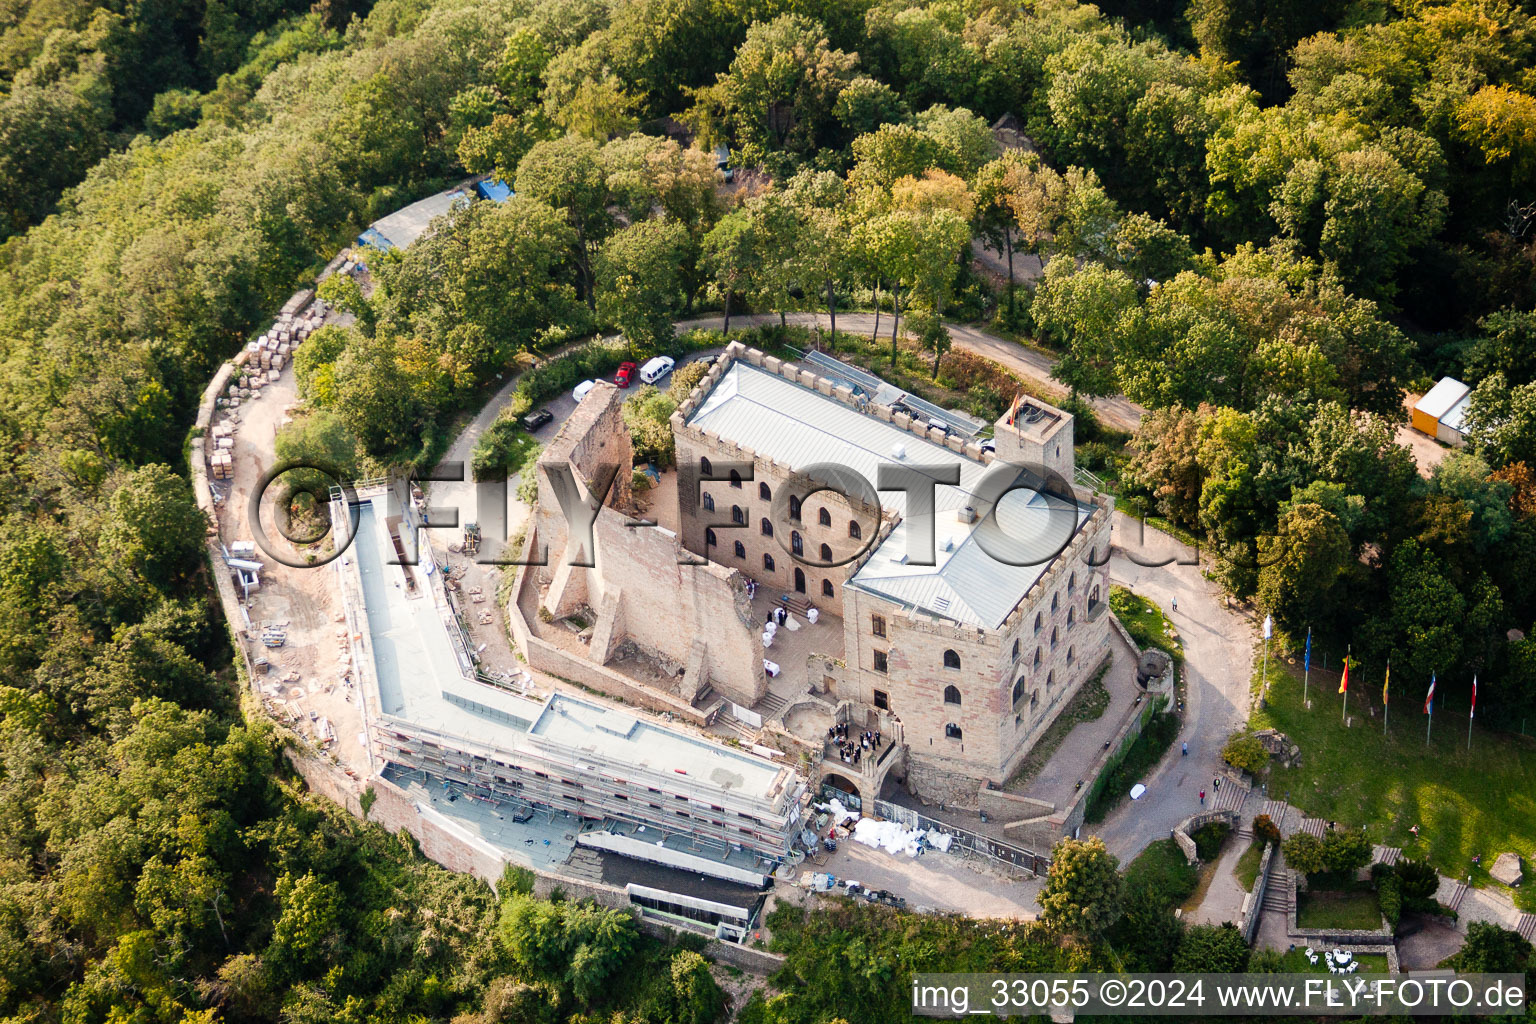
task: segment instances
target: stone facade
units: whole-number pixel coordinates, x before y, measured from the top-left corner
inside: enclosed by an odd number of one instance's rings
[[[842,617],[845,631],[844,662],[835,673],[812,666],[812,685],[859,704],[869,713],[898,718],[908,747],[904,768],[908,789],[926,799],[975,807],[979,783],[1003,783],[1050,724],[1109,653],[1107,558],[1112,504],[1105,497],[1076,494],[1094,506],[1090,518],[997,630],[964,625],[844,585],[889,532],[896,514],[832,490],[821,490],[788,467],[687,420],[737,358],[746,361],[986,465],[993,455],[881,406],[860,405],[850,390],[757,351],[732,346],[672,417],[678,464],[724,480],[680,481],[679,505],[683,546]],[[996,424],[998,457],[1043,468],[1070,483],[1073,471],[1071,415],[1035,404],[1026,423],[1023,415]]]

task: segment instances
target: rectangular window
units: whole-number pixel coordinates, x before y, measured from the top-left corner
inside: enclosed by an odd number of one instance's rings
[[[877,709],[890,711],[888,694],[884,691],[878,689],[874,691],[874,704]]]
[[[871,631],[874,636],[882,638],[886,636],[886,629],[884,617],[880,615],[871,615]]]
[[[885,673],[888,671],[887,652],[880,650],[873,651],[873,666],[874,670],[881,673]]]

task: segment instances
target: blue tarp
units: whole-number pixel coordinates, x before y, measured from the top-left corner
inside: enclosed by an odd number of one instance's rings
[[[506,202],[513,194],[513,190],[505,183],[498,179],[486,179],[476,184],[475,189],[481,198],[492,200],[498,203]]]
[[[357,237],[357,244],[361,246],[371,246],[384,252],[395,247],[393,243],[375,228],[370,227]]]

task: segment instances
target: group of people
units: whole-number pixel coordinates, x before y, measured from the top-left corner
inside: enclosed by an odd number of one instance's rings
[[[788,612],[782,604],[772,609],[768,614],[766,625],[775,627],[783,625],[788,617]]]
[[[755,600],[758,583],[753,579],[749,577],[746,580],[746,589],[749,600]]]
[[[841,761],[846,764],[859,765],[864,751],[877,752],[880,748],[883,741],[879,730],[864,731],[855,739],[850,736],[847,723],[840,723],[828,728],[828,741],[836,745]]]

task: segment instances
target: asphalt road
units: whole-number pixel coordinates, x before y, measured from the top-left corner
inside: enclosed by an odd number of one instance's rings
[[[1256,631],[1253,622],[1229,606],[1219,588],[1203,576],[1192,549],[1171,537],[1116,512],[1110,564],[1110,579],[1160,605],[1171,618],[1185,648],[1186,711],[1180,736],[1164,758],[1143,780],[1148,792],[1135,802],[1124,801],[1104,822],[1087,830],[1102,837],[1110,851],[1125,862],[1154,840],[1164,837],[1184,818],[1199,809],[1198,791],[1211,789],[1211,781],[1221,767],[1220,751],[1228,736],[1246,724]],[[1188,743],[1189,755],[1181,755],[1180,743]],[[1173,564],[1156,564],[1173,558]]]
[[[996,361],[1027,379],[1039,382],[1059,393],[1063,386],[1050,375],[1055,359],[1048,355],[1029,349],[970,325],[945,323],[955,348],[964,349]],[[1134,431],[1146,413],[1145,409],[1121,396],[1087,400],[1090,406],[1103,422],[1116,429]],[[863,312],[840,313],[836,316],[840,332],[871,334],[876,314]],[[732,326],[752,326],[779,323],[779,315],[775,313],[732,315]],[[825,313],[795,312],[786,314],[787,322],[798,325],[819,326],[829,323]],[[680,329],[699,327],[719,329],[723,319],[717,316],[679,322],[676,326]],[[892,326],[890,314],[882,314],[880,327],[883,334]]]

